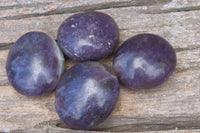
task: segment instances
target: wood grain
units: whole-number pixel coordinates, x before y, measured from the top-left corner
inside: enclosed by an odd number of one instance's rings
[[[131,90],[121,85],[120,97],[115,109],[109,118],[101,124],[88,132],[141,132],[156,131],[160,133],[167,132],[200,132],[200,41],[200,1],[196,0],[165,0],[161,1],[157,0],[92,0],[85,1],[73,0],[42,0],[33,0],[29,1],[21,0],[1,0],[0,3],[0,90],[0,132],[60,132],[85,132],[83,131],[75,131],[70,129],[60,120],[55,111],[54,102],[54,92],[42,97],[26,97],[16,92],[10,85],[7,78],[5,68],[7,55],[12,44],[22,35],[27,32],[36,30],[45,32],[52,36],[56,40],[57,30],[62,21],[74,13],[91,10],[98,10],[106,13],[113,17],[117,23],[120,29],[120,44],[128,38],[136,34],[147,32],[157,34],[163,37],[172,44],[176,51],[178,64],[175,71],[171,77],[164,83],[160,86],[149,90]],[[101,60],[101,62],[111,67],[112,63],[112,55],[106,59]],[[70,60],[66,60],[66,70],[78,62]]]

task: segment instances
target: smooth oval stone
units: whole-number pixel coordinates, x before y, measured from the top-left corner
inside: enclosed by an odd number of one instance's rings
[[[59,44],[62,49],[66,55],[70,58],[74,60],[80,61],[93,60],[98,60],[102,58],[106,57],[112,53],[117,44],[119,40],[119,30],[117,25],[113,19],[109,16],[106,14],[98,12],[89,12],[85,13],[80,13],[72,16],[68,18],[63,22],[59,28],[57,38]]]
[[[118,78],[122,84],[131,88],[136,89],[146,89],[154,87],[161,84],[162,83],[171,75],[175,68],[176,64],[176,55],[172,47],[167,41],[160,37],[156,35],[150,34],[141,34],[134,36],[123,43],[119,48],[114,57],[113,66],[113,68]]]
[[[49,36],[46,34],[42,32],[28,32],[18,39],[12,47],[9,52],[6,65],[7,75],[10,82],[16,90],[20,93],[24,95],[33,96],[45,94],[53,90],[55,87],[64,69],[64,60],[63,55],[55,41]]]
[[[59,116],[66,124],[72,128],[77,129],[87,129],[91,128],[100,123],[108,117],[111,113],[118,99],[119,95],[119,86],[118,81],[116,76],[112,74],[101,64],[97,62],[84,62],[78,64],[74,66],[65,73],[62,77],[61,81],[60,81],[56,90],[55,101],[56,110]]]

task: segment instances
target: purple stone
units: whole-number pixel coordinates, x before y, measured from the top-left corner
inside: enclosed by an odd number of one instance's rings
[[[55,87],[64,69],[64,60],[63,55],[55,41],[49,36],[46,34],[42,32],[30,32],[25,34],[17,40],[10,50],[8,55],[6,67],[8,79],[15,89],[20,93],[24,95],[33,96],[45,94],[53,90]]]
[[[105,120],[111,113],[118,99],[119,95],[119,84],[116,76],[109,72],[109,71],[106,67],[99,63],[90,61],[91,62],[86,62],[80,63],[74,66],[70,69],[63,75],[61,80],[56,90],[55,102],[56,110],[59,116],[66,124],[72,128],[77,129],[87,129],[91,128]]]
[[[173,48],[167,41],[160,37],[156,35],[150,34],[142,34],[134,36],[123,43],[119,48],[116,54],[115,53],[113,64],[113,68],[117,76],[121,83],[133,89],[146,89],[154,87],[161,84],[162,83],[166,80],[167,80],[174,70],[176,65],[176,55],[173,49]]]
[[[111,54],[118,43],[119,39],[119,30],[117,25],[113,19],[109,16],[106,14],[98,12],[88,12],[86,13],[82,13],[74,15],[66,19],[61,25],[58,31],[57,39],[60,46],[66,55],[70,58],[74,60],[80,61],[93,60],[98,60],[102,58],[106,57]]]

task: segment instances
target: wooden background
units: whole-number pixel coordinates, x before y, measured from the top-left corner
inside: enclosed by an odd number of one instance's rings
[[[172,44],[176,51],[178,63],[175,71],[168,81],[158,87],[148,90],[142,90],[132,91],[122,86],[119,100],[115,109],[109,118],[101,124],[88,132],[133,132],[149,132],[153,133],[157,130],[159,133],[168,132],[200,132],[200,0],[0,0],[0,132],[15,132],[19,133],[34,132],[54,132],[58,133],[69,132],[84,132],[82,131],[75,131],[68,128],[58,117],[55,111],[54,102],[54,92],[48,95],[41,97],[26,97],[16,92],[9,83],[7,78],[5,68],[6,60],[9,49],[12,45],[20,36],[29,31],[43,31],[51,35],[56,39],[57,30],[62,21],[71,15],[75,13],[86,11],[96,10],[107,13],[115,19],[120,29],[120,33],[121,37],[119,45],[128,38],[136,34],[145,32],[158,34],[166,39]],[[107,58],[100,61],[111,66],[112,57]],[[77,62],[66,60],[66,70]]]

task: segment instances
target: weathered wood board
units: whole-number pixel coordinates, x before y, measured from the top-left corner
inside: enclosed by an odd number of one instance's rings
[[[108,119],[98,126],[88,132],[144,132],[148,131],[161,133],[166,132],[200,132],[200,0],[84,0],[33,0],[29,1],[23,0],[0,0],[0,132],[56,132],[60,133],[65,132],[84,132],[82,131],[75,131],[68,128],[58,117],[55,111],[54,102],[54,92],[48,95],[41,97],[26,97],[16,92],[9,83],[6,74],[5,67],[7,55],[12,44],[22,35],[27,32],[39,30],[47,33],[56,39],[57,29],[64,19],[75,13],[85,11],[96,10],[107,13],[115,19],[120,29],[120,42],[118,46],[129,37],[144,32],[157,34],[163,37],[171,43],[176,50],[177,58],[177,65],[176,70],[170,78],[160,86],[149,90],[131,90],[121,85],[120,98],[114,111]],[[66,70],[78,62],[66,59]],[[112,55],[106,59],[99,61],[112,66]]]

